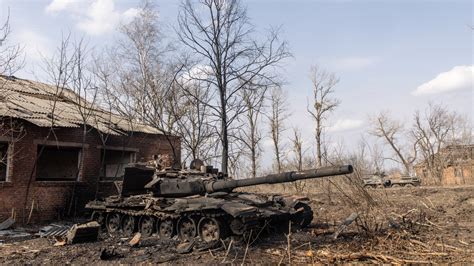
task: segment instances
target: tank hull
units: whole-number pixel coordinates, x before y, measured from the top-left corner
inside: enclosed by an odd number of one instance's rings
[[[91,201],[85,207],[93,212],[92,219],[98,222],[111,234],[118,234],[128,236],[138,232],[145,236],[155,234],[165,238],[171,238],[177,236],[182,240],[190,240],[197,237],[206,242],[215,241],[233,235],[241,235],[258,228],[275,226],[285,224],[292,221],[294,227],[304,227],[310,224],[313,218],[313,213],[308,204],[308,199],[303,197],[272,195],[265,195],[237,192],[226,193],[218,192],[205,197],[195,196],[180,198],[169,198],[155,197],[151,195],[140,195],[125,197],[114,196],[101,201]]]

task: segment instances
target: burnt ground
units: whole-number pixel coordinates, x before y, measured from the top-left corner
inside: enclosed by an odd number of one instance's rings
[[[439,187],[399,188],[372,190],[366,195],[370,200],[358,201],[340,192],[309,194],[315,215],[313,222],[309,228],[289,234],[268,233],[266,227],[255,240],[256,231],[251,239],[229,239],[210,247],[197,243],[191,253],[179,254],[175,251],[180,241],[174,240],[161,240],[155,237],[142,239],[138,247],[130,247],[126,238],[114,238],[102,236],[98,242],[60,246],[53,246],[55,239],[39,238],[16,241],[5,241],[0,247],[0,263],[69,263],[84,264],[105,262],[112,263],[135,263],[139,262],[168,263],[281,263],[323,263],[363,261],[368,262],[400,263],[447,262],[474,262],[473,250],[474,246],[474,186],[443,188]],[[334,239],[334,233],[342,222],[355,211],[360,216]]]

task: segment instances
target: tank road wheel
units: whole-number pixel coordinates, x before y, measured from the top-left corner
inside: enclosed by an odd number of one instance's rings
[[[120,229],[120,224],[121,226],[120,220],[121,222],[121,218],[120,214],[116,213],[109,213],[107,216],[106,221],[106,225],[107,231],[111,234],[117,233]]]
[[[139,232],[140,232],[142,236],[147,237],[152,235],[154,231],[155,227],[155,220],[153,217],[149,216],[144,216],[142,217],[141,217],[139,225]]]
[[[217,219],[213,218],[211,218],[203,217],[199,222],[198,227],[199,235],[201,239],[202,240],[209,243],[210,242],[216,241],[222,238],[224,238],[223,231],[224,231],[222,225]]]
[[[104,228],[106,223],[105,222],[105,217],[103,212],[99,211],[93,211],[92,215],[91,216],[91,221],[95,221],[100,224],[101,228]]]
[[[291,219],[291,222],[295,225],[300,228],[304,228],[306,227],[312,222],[313,218],[313,212],[310,206],[302,202],[300,202],[296,204],[294,208],[297,212],[295,213]]]
[[[197,234],[196,225],[193,219],[192,219],[188,217],[183,217],[181,218],[180,218],[177,224],[177,229],[179,238],[184,241],[185,240],[191,241]]]
[[[245,231],[245,226],[242,221],[238,218],[235,218],[231,221],[230,226],[230,230],[231,230],[233,234],[238,235],[243,235]]]
[[[134,216],[129,215],[125,215],[122,219],[122,230],[124,234],[124,235],[129,236],[133,234],[136,230],[136,220]]]
[[[173,219],[169,218],[157,222],[157,231],[161,239],[170,239],[174,236],[175,232],[175,223]]]

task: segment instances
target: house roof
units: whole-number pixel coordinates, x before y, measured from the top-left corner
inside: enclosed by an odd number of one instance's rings
[[[40,127],[62,127],[77,128],[85,124],[94,128],[105,134],[122,135],[128,132],[139,132],[151,134],[161,134],[162,132],[157,129],[141,123],[131,121],[125,117],[109,112],[86,100],[67,88],[60,88],[40,82],[22,79],[11,76],[6,76],[0,75],[0,117],[10,117],[22,119],[32,123]]]

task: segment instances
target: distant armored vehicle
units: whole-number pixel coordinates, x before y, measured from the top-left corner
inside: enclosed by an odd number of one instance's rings
[[[93,211],[92,218],[100,223],[109,233],[114,234],[131,235],[138,230],[144,237],[156,233],[162,238],[170,238],[177,234],[181,240],[189,240],[199,236],[205,243],[225,238],[230,235],[241,235],[253,229],[269,225],[291,221],[295,227],[305,227],[310,224],[313,218],[313,211],[307,203],[309,199],[305,197],[274,195],[265,195],[240,192],[233,192],[234,188],[258,185],[291,182],[298,180],[353,173],[352,166],[327,167],[299,172],[289,172],[248,179],[234,180],[227,180],[216,169],[198,162],[193,162],[190,170],[176,170],[170,169],[158,171],[152,168],[137,165],[126,168],[121,194],[117,196],[112,196],[100,201],[91,201],[85,207]]]
[[[401,187],[407,186],[408,187],[420,186],[421,182],[420,178],[416,177],[406,176],[402,176],[399,178],[389,178],[383,173],[374,173],[376,174],[369,175],[363,178],[364,187],[369,188],[378,188],[383,187],[387,188],[400,186]]]

